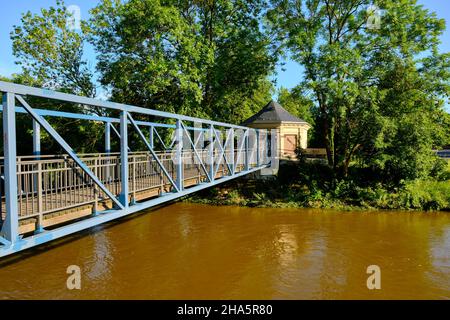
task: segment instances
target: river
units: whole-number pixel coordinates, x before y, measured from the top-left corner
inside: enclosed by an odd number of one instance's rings
[[[386,212],[346,212],[329,210],[248,208],[176,203],[86,231],[80,234],[0,261],[0,298],[82,299],[450,299],[450,213]],[[81,273],[81,290],[67,290],[67,268],[71,265],[79,266]],[[380,266],[381,289],[368,290],[366,283],[369,276],[366,271],[369,265]]]

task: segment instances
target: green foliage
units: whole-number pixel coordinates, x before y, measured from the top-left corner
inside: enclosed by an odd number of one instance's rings
[[[82,22],[82,31],[71,30],[67,23],[69,16],[63,1],[58,0],[55,5],[36,14],[29,12],[23,14],[20,25],[15,26],[11,34],[14,54],[22,68],[24,76],[34,80],[29,83],[82,95],[95,96],[95,87],[93,83],[93,74],[83,56],[83,48],[87,41],[91,42],[97,54],[98,63],[96,67],[101,85],[110,91],[111,100],[172,112],[230,122],[239,123],[254,113],[270,99],[273,92],[273,85],[266,78],[274,69],[276,55],[271,54],[269,37],[259,28],[265,1],[255,1],[227,0],[210,2],[189,2],[149,0],[142,1],[132,0],[128,1],[110,0],[101,1],[91,12],[91,20]],[[108,113],[95,107],[86,111],[102,114]]]
[[[67,22],[70,16],[62,0],[56,0],[56,6],[41,10],[40,14],[33,14],[29,11],[22,15],[21,25],[15,25],[10,35],[13,45],[13,53],[17,59],[16,63],[21,66],[25,75],[31,77],[42,86],[65,90],[81,95],[90,96],[95,96],[95,88],[92,81],[93,74],[83,56],[83,48],[85,37],[83,32],[78,32],[69,28]]]
[[[392,182],[398,183],[403,179],[413,179],[429,175],[436,159],[432,154],[431,149],[442,145],[448,137],[448,115],[443,114],[443,106],[450,91],[450,55],[438,53],[439,38],[445,27],[445,21],[438,18],[413,0],[399,0],[359,1],[351,0],[333,1],[323,0],[307,1],[273,0],[271,9],[266,13],[270,28],[280,47],[288,52],[304,69],[304,75],[296,89],[312,102],[316,136],[315,143],[327,147],[328,162],[335,172],[347,176],[351,162],[356,161],[362,166],[374,167],[387,178],[391,177]],[[379,28],[367,28],[368,16],[366,9],[372,3],[384,10]]]
[[[92,73],[83,55],[83,47],[89,39],[98,54],[97,70],[102,84],[111,91],[111,100],[179,113],[239,123],[255,112],[271,98],[274,86],[266,78],[273,70],[276,57],[269,53],[269,40],[260,27],[259,20],[262,14],[263,2],[229,1],[200,2],[158,1],[103,1],[93,9],[90,22],[82,21],[82,30],[71,30],[66,22],[70,18],[63,1],[58,0],[54,6],[34,14],[29,11],[23,14],[19,25],[14,26],[11,36],[14,54],[22,68],[22,73],[6,80],[38,87],[45,87],[86,96],[96,96]],[[102,150],[103,128],[101,124],[78,120],[50,118],[50,122],[72,147],[81,152],[94,152]],[[72,112],[111,115],[103,109],[82,106],[29,97],[28,101],[33,107]],[[19,115],[17,121],[19,141],[29,141],[18,146],[19,154],[31,154],[31,121],[27,115]],[[60,148],[46,133],[42,132],[43,151],[47,153],[60,153]],[[132,146],[139,150],[138,139],[130,138]]]
[[[436,181],[419,180],[408,183],[405,187],[405,189],[400,195],[406,207],[411,207],[416,209],[435,210],[450,210],[450,180],[444,181]]]
[[[343,178],[335,178],[329,173],[333,171],[329,166],[319,162],[307,162],[299,164],[286,164],[280,167],[280,173],[275,181],[255,180],[237,180],[202,192],[194,196],[190,201],[212,204],[269,207],[298,207],[331,208],[348,210],[361,209],[421,210],[450,210],[450,179],[438,181],[432,180],[416,180],[404,182],[399,187],[389,187],[374,179],[369,181],[363,178],[372,174],[364,169],[360,169],[359,179]]]
[[[148,0],[141,1],[131,0],[124,3],[118,0],[103,0],[91,13],[92,17],[89,22],[90,40],[98,53],[98,70],[101,75],[101,83],[111,88],[113,100],[162,110],[232,122],[239,122],[252,113],[263,95],[265,104],[272,88],[264,80],[274,67],[275,57],[269,54],[269,39],[260,29],[259,19],[261,19],[262,1],[249,2],[240,0],[200,1],[189,2]]]
[[[197,67],[202,59],[210,59],[208,49],[198,44],[199,40],[195,35],[190,24],[183,17],[181,12],[173,3],[156,1],[138,1],[132,0],[125,3],[105,0],[91,11],[91,18],[89,22],[90,40],[98,53],[98,63],[97,68],[101,75],[101,83],[111,88],[113,100],[143,106],[155,108],[173,112],[182,112],[194,115],[203,115],[201,110],[194,111],[188,108],[193,104],[201,101],[201,91],[199,85],[203,71]]]
[[[48,9],[43,9],[38,13],[34,14],[29,11],[22,15],[21,24],[14,26],[10,35],[13,45],[13,53],[17,59],[16,63],[22,67],[22,73],[5,80],[36,87],[43,87],[84,96],[94,97],[96,92],[93,80],[93,74],[83,56],[83,48],[86,38],[84,30],[77,31],[70,28],[66,20],[71,18],[66,8],[63,1],[57,0],[55,6]],[[79,152],[97,152],[103,150],[102,141],[104,128],[102,124],[93,122],[63,118],[52,118],[48,121],[72,147]],[[79,113],[96,113],[104,116],[105,111],[94,107],[89,107],[38,98],[29,96],[26,100],[32,107],[37,108]],[[23,142],[17,145],[19,155],[32,154],[32,122],[30,116],[21,114],[17,116],[17,131],[18,141]],[[62,152],[60,147],[46,132],[41,131],[41,145],[43,153],[56,154]]]
[[[251,93],[237,92],[230,92],[222,97],[217,103],[214,108],[215,115],[212,119],[220,119],[226,122],[239,124],[260,110],[262,106],[266,105],[272,98],[272,94],[274,90],[273,85],[267,78],[263,78],[259,80],[256,88]]]
[[[306,121],[313,126],[314,122],[313,116],[311,110],[313,106],[310,99],[305,98],[302,93],[296,90],[291,90],[281,87],[278,91],[278,96],[277,100],[287,111],[296,116]]]

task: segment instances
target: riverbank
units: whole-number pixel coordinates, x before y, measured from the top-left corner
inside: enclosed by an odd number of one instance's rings
[[[450,211],[450,169],[446,174],[435,180],[423,180],[405,181],[396,186],[388,186],[379,181],[372,181],[363,175],[358,179],[330,179],[326,167],[319,164],[309,164],[300,169],[297,163],[283,165],[280,169],[278,176],[268,180],[262,180],[242,178],[203,191],[191,197],[187,201],[197,203],[216,205],[233,205],[254,207],[287,208],[326,208],[344,210],[363,210],[372,209],[444,211]]]

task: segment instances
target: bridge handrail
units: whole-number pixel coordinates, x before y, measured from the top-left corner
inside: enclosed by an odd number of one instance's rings
[[[62,101],[105,108],[110,109],[144,114],[164,118],[172,118],[187,121],[211,124],[216,126],[247,130],[248,129],[253,129],[248,127],[221,122],[188,116],[162,111],[141,107],[125,104],[102,100],[70,94],[47,89],[42,89],[8,82],[0,81],[0,92],[10,92],[21,95],[28,95]]]

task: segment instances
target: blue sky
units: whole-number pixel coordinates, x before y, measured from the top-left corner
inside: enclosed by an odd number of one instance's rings
[[[0,75],[9,76],[13,73],[20,73],[20,68],[14,64],[14,58],[12,54],[11,42],[9,34],[14,24],[20,24],[21,14],[29,10],[33,12],[38,12],[42,8],[46,8],[55,4],[55,0],[21,0],[17,1],[6,1],[2,2],[2,17],[0,20],[0,42],[2,45],[0,52]],[[450,2],[447,0],[419,0],[418,2],[428,9],[437,13],[438,17],[446,19],[447,23],[447,29],[441,39],[442,43],[440,47],[441,52],[450,52],[450,20]],[[288,60],[283,68],[286,71],[282,71],[280,66],[277,70],[275,78],[277,79],[277,87],[281,86],[291,88],[297,84],[302,72],[301,68],[297,63]],[[82,18],[84,19],[88,18],[88,11],[96,5],[97,1],[89,0],[65,0],[66,6],[73,5],[80,6]],[[93,65],[95,64],[95,56],[92,48],[87,48],[86,55]]]

